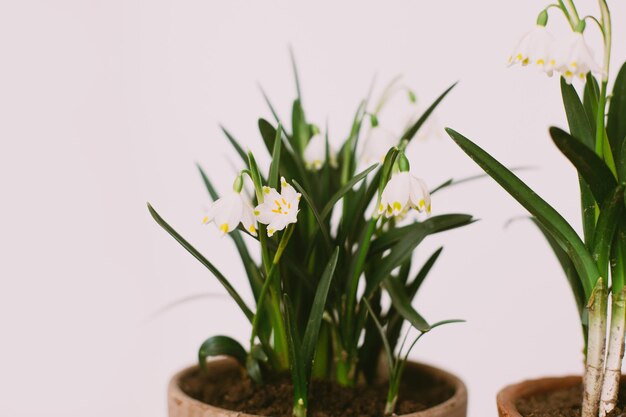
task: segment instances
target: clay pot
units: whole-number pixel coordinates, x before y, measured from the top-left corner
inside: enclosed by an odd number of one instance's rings
[[[171,379],[168,389],[168,403],[169,417],[260,417],[235,411],[231,411],[215,407],[196,400],[184,393],[180,388],[180,380],[198,368],[194,366],[181,371]],[[438,378],[448,381],[455,389],[455,394],[449,399],[438,405],[426,410],[401,416],[399,417],[466,417],[467,411],[467,390],[464,383],[457,377],[443,370],[427,365],[409,362],[406,368],[408,372],[412,368],[429,373]],[[218,359],[209,362],[207,365],[210,373],[217,376],[230,372],[237,368],[236,362],[226,359]]]
[[[524,381],[520,383],[508,386],[501,390],[497,396],[497,404],[498,412],[500,417],[522,417],[518,411],[516,405],[518,399],[539,394],[562,389],[566,389],[581,383],[582,379],[580,376],[568,376],[564,377],[555,377]]]

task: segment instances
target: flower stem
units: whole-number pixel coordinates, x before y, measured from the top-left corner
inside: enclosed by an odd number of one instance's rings
[[[593,291],[588,303],[587,308],[589,312],[589,330],[587,354],[583,383],[584,389],[582,411],[582,417],[597,417],[598,413],[603,379],[606,333],[606,325],[607,289],[603,279],[599,278]]]
[[[621,369],[624,352],[624,345],[626,314],[626,288],[624,288],[619,293],[613,294],[610,331],[604,379],[601,395],[600,412],[600,417],[604,417],[614,409],[617,403],[621,373]]]

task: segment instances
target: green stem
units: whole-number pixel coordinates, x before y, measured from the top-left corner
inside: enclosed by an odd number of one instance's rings
[[[570,7],[564,6],[568,10],[567,15],[573,30],[575,30],[578,25],[580,21],[579,15],[573,0],[566,0],[567,4]]]
[[[257,335],[260,316],[260,309],[262,309],[269,291],[271,297],[269,311],[270,318],[274,332],[274,342],[275,350],[278,355],[279,363],[279,370],[287,370],[289,365],[288,356],[288,349],[285,325],[280,305],[280,283],[275,278],[278,273],[278,265],[285,249],[292,235],[295,226],[292,223],[285,231],[282,236],[270,268],[266,275],[266,279],[261,289],[257,303],[257,310],[252,322],[252,330],[250,340],[250,345],[253,346],[255,339]],[[263,236],[260,230],[259,237]]]

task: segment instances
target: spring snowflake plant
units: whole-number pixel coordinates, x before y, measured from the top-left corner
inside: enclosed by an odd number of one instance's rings
[[[389,388],[385,414],[393,414],[404,365],[411,347],[408,329],[402,337],[403,324],[407,321],[415,341],[435,327],[455,320],[428,323],[410,304],[441,252],[440,247],[418,271],[412,272],[412,253],[427,236],[466,225],[473,221],[471,216],[463,214],[430,215],[432,193],[455,182],[450,180],[430,192],[423,181],[412,173],[404,150],[452,87],[445,91],[402,135],[394,136],[378,125],[378,113],[393,91],[402,91],[395,80],[385,89],[379,105],[371,112],[366,111],[368,100],[360,102],[349,133],[337,153],[330,145],[328,135],[306,120],[296,73],[297,98],[293,104],[291,132],[287,131],[266,96],[266,100],[276,120],[276,126],[264,119],[257,121],[261,136],[271,156],[270,172],[261,172],[252,152],[246,153],[231,134],[223,129],[228,140],[240,157],[243,168],[236,176],[231,190],[220,197],[204,171],[200,172],[213,202],[204,220],[233,239],[246,272],[256,306],[250,307],[220,271],[176,231],[149,205],[149,210],[156,221],[217,278],[240,308],[251,327],[248,348],[227,336],[213,336],[202,343],[198,354],[200,366],[204,368],[208,357],[225,355],[235,358],[258,385],[268,374],[291,371],[294,389],[293,416],[306,416],[308,401],[308,386],[313,378],[332,380],[343,386],[374,382],[380,356],[384,352],[388,367]],[[357,173],[357,149],[362,127],[370,122],[369,146],[358,155],[375,155],[376,163]],[[260,251],[261,265],[255,263],[249,251],[249,242]],[[247,196],[243,186],[248,177],[254,185],[254,197]],[[390,307],[383,309],[383,293],[391,299]],[[386,141],[384,146],[372,146],[374,137]],[[339,217],[338,224],[331,224],[331,217]],[[423,214],[412,217],[410,211]],[[416,97],[409,91],[411,102]]]
[[[580,18],[575,3],[570,0],[551,5],[539,13],[536,27],[523,38],[509,59],[510,63],[539,67],[549,75],[557,71],[561,76],[561,91],[570,133],[555,127],[550,128],[550,134],[556,146],[577,170],[580,188],[583,236],[579,236],[560,214],[519,179],[478,146],[455,131],[448,129],[450,135],[463,150],[533,215],[533,219],[547,238],[569,280],[578,308],[585,344],[584,391],[582,409],[582,417],[604,417],[614,409],[617,402],[624,345],[626,288],[623,283],[626,272],[626,214],[625,207],[626,151],[626,65],[623,66],[614,82],[612,95],[608,95],[609,66],[611,54],[611,18],[606,0],[599,0],[600,15]],[[548,11],[553,9],[561,11],[572,29],[568,45],[559,48],[554,37],[547,32]],[[593,22],[600,30],[604,43],[604,57],[602,65],[597,64],[584,37],[587,22]],[[582,81],[582,99],[571,84],[574,79]]]

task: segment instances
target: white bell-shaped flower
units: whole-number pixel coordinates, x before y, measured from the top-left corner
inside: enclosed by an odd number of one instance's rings
[[[393,147],[398,145],[399,141],[398,137],[388,130],[387,130],[379,125],[375,127],[371,127],[365,139],[360,158],[361,162],[366,165],[383,162],[388,151]]]
[[[257,224],[253,213],[253,209],[249,200],[243,193],[232,190],[211,204],[203,221],[204,224],[214,223],[218,228],[222,235],[224,235],[236,229],[240,222],[247,231],[256,236]]]
[[[562,49],[560,57],[558,59],[558,65],[557,69],[569,84],[575,77],[584,80],[588,72],[597,74],[601,74],[603,69],[596,63],[593,57],[593,52],[585,40],[583,34],[579,32],[572,32],[571,37],[564,48]]]
[[[281,176],[281,190],[280,194],[276,189],[268,187],[263,187],[264,201],[254,209],[254,214],[259,222],[267,225],[267,233],[270,237],[277,231],[283,230],[289,224],[297,222],[298,208],[301,194],[296,192],[294,188],[290,185]]]
[[[520,64],[524,66],[531,64],[535,65],[546,73],[551,77],[558,62],[555,56],[555,38],[547,31],[546,27],[538,24],[530,31],[523,36],[511,55],[508,60],[509,66],[516,64]]]
[[[325,163],[326,159],[326,141],[325,136],[320,133],[317,133],[311,138],[304,151],[303,158],[304,158],[305,166],[308,170],[317,171],[321,169]],[[329,155],[331,166],[336,162],[336,158],[335,151],[329,143]]]
[[[431,210],[431,201],[429,192],[427,187],[423,180],[414,176],[407,171],[395,173],[388,182],[382,193],[380,203],[378,209],[378,215],[383,214],[388,218],[394,216],[404,216],[409,209],[413,208],[420,212],[426,211],[429,214]]]

